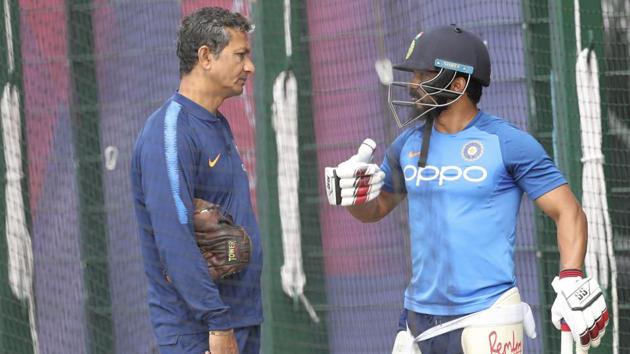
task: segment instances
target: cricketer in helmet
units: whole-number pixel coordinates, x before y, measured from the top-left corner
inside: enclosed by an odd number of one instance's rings
[[[519,210],[523,196],[527,195],[541,210],[555,222],[560,259],[558,275],[550,285],[557,295],[551,309],[551,319],[554,326],[568,330],[582,350],[599,345],[609,319],[603,294],[595,278],[585,276],[582,271],[588,235],[586,216],[562,174],[537,140],[505,119],[478,108],[483,86],[489,86],[491,73],[488,49],[478,37],[452,24],[435,28],[415,36],[402,63],[395,65],[394,79],[389,86],[389,103],[398,124],[404,126],[423,118],[425,122],[403,130],[386,149],[382,164],[371,162],[377,142],[366,138],[357,153],[336,166],[325,168],[327,198],[330,204],[345,206],[351,215],[362,222],[378,222],[406,200],[409,228],[411,276],[404,294],[404,311],[392,353],[453,354],[472,354],[506,352],[524,352],[524,335],[535,338],[535,327],[531,308],[521,300],[515,272],[515,249]]]

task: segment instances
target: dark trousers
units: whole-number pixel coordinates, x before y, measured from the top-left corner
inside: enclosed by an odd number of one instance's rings
[[[186,335],[179,335],[174,343],[166,345],[160,345],[160,354],[203,354],[209,350],[208,345],[208,332],[202,332],[202,333]],[[234,331],[238,344],[240,354],[260,354],[260,326],[250,326],[252,327],[239,328]]]
[[[420,347],[422,354],[463,354],[461,342],[462,328],[435,337],[421,342],[417,343]],[[407,310],[403,310],[406,311],[406,319],[407,325],[415,338],[427,329],[455,319],[465,315],[447,316],[442,316],[422,314]],[[401,322],[404,318],[404,313],[401,317]]]

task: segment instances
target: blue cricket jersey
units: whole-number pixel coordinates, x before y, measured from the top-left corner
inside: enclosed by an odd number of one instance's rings
[[[516,285],[513,255],[518,211],[523,191],[533,200],[567,182],[539,143],[531,136],[502,119],[480,111],[466,128],[454,135],[432,130],[427,165],[423,168],[418,167],[423,126],[411,128],[403,132],[390,146],[381,167],[386,174],[383,190],[394,193],[406,193],[408,198],[412,267],[412,276],[405,292],[404,307],[415,312],[436,315],[459,315],[479,311],[492,305],[503,292]]]
[[[227,120],[220,115],[215,115],[177,92],[160,108],[149,117],[135,144],[131,169],[133,195],[146,276],[148,277],[148,299],[152,324],[159,344],[171,344],[180,335],[257,325],[262,322],[260,278],[262,265],[262,252],[258,227],[251,205],[248,177],[234,142]],[[219,205],[234,218],[235,224],[245,227],[252,240],[252,252],[249,266],[242,272],[220,281],[212,281],[206,262],[196,244],[192,226],[193,198],[200,198]],[[171,282],[166,281],[166,275],[170,276]]]

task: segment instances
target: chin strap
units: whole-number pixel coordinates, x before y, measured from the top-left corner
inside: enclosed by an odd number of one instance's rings
[[[426,120],[425,123],[422,138],[422,144],[420,156],[418,162],[418,167],[425,167],[427,161],[430,142],[431,135],[433,126],[433,122],[434,118],[431,114]]]
[[[422,143],[419,160],[418,161],[418,167],[425,167],[427,162],[430,143],[434,121],[443,110],[445,110],[445,107],[438,107],[431,110],[427,115],[423,131],[422,139]]]

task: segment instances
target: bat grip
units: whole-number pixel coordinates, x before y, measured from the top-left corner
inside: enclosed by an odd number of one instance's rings
[[[561,320],[561,341],[560,354],[573,354],[574,340],[570,329],[568,325],[564,320]],[[583,350],[580,346],[576,346],[575,354],[588,354],[588,350]]]

